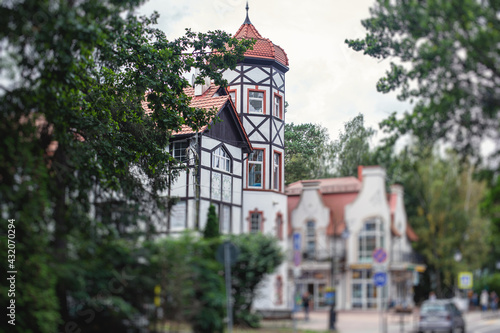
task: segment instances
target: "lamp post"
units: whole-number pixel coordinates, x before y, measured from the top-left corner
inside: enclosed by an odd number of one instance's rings
[[[337,320],[336,303],[336,288],[337,282],[335,277],[338,269],[338,259],[336,245],[336,224],[334,224],[333,243],[333,247],[331,265],[331,290],[332,294],[331,296],[329,318],[329,330],[335,330],[335,324]],[[342,240],[346,240],[349,236],[349,232],[346,226],[341,235]]]
[[[335,289],[336,283],[335,279],[336,267],[336,263],[335,234],[334,232],[333,249],[333,253],[331,263],[331,282],[330,280],[331,288],[330,304],[329,319],[329,330],[333,331],[335,330],[336,316],[336,287]]]

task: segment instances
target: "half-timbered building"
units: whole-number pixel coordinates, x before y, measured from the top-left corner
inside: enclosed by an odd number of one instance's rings
[[[216,109],[221,120],[196,132],[187,126],[173,136],[170,151],[176,159],[185,163],[187,167],[170,186],[167,196],[180,198],[170,211],[167,223],[167,233],[174,234],[187,229],[202,230],[205,226],[209,205],[214,204],[218,213],[221,233],[264,233],[276,236],[285,253],[287,245],[286,239],[287,229],[287,198],[284,191],[284,176],[285,74],[288,70],[288,58],[283,49],[261,35],[250,21],[247,6],[247,18],[234,36],[241,39],[255,39],[255,46],[244,54],[244,58],[234,70],[227,70],[224,75],[229,87],[223,88],[208,83],[186,90],[192,98],[191,106],[197,108]],[[259,289],[254,305],[256,309],[264,310],[287,309],[291,304],[286,298],[287,283],[285,262],[275,273],[267,277]]]
[[[233,37],[241,39],[255,39],[255,45],[245,53],[243,61],[238,64],[235,70],[229,70],[224,73],[224,77],[228,82],[228,90],[253,148],[252,152],[246,156],[243,175],[243,232],[260,232],[275,235],[286,253],[287,245],[286,239],[287,227],[287,198],[284,191],[284,177],[285,77],[289,64],[287,55],[282,48],[260,34],[249,19],[247,6],[247,17]],[[285,263],[265,281],[254,305],[259,309],[285,309],[290,305],[286,297],[287,284]]]
[[[209,83],[184,90],[191,99],[191,107],[217,110],[217,119],[197,131],[193,131],[190,127],[184,126],[179,132],[175,132],[170,146],[170,151],[174,158],[183,163],[187,167],[169,187],[167,196],[179,198],[179,202],[173,206],[166,222],[167,233],[174,234],[188,229],[195,230],[202,230],[206,223],[207,214],[210,204],[214,205],[219,215],[221,233],[240,233],[246,228],[241,221],[243,198],[242,187],[244,176],[244,159],[253,149],[236,111],[233,103],[226,89]]]

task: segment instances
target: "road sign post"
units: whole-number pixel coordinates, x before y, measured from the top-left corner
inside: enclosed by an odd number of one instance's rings
[[[387,276],[386,268],[388,256],[384,248],[377,248],[372,252],[372,257],[374,262],[373,269],[375,271],[373,275],[373,282],[375,286],[381,288],[385,286],[387,282],[388,277]],[[380,297],[380,321],[379,319],[380,327],[380,332],[386,332],[386,326],[383,321],[383,305],[382,307],[383,301]],[[380,292],[377,294],[382,295],[382,293]]]
[[[473,285],[473,276],[472,272],[460,272],[458,275],[458,288],[461,289],[472,289]]]
[[[229,241],[225,241],[224,243],[219,245],[216,252],[216,259],[220,262],[224,264],[225,276],[226,295],[226,299],[228,326],[228,332],[231,333],[233,324],[232,308],[231,285],[231,267],[237,260],[239,254],[239,250],[237,246]]]
[[[382,248],[376,248],[373,252],[372,256],[375,262],[380,264],[384,263],[387,259],[387,252]]]
[[[295,267],[294,271],[294,275],[295,295],[299,294],[298,293],[298,289],[296,279],[298,277],[300,270],[301,259],[302,255],[301,250],[301,234],[297,232],[296,231],[293,235],[293,245],[294,263]],[[296,317],[297,305],[296,307],[297,302],[295,300],[294,302],[292,314],[293,322],[293,333],[297,332],[297,321]]]
[[[387,273],[385,272],[375,272],[374,276],[373,274],[374,285],[378,287],[382,287],[386,285],[387,281]]]

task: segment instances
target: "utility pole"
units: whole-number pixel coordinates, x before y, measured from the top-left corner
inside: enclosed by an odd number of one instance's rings
[[[334,228],[332,245],[333,247],[331,265],[331,280],[330,282],[333,293],[333,295],[330,306],[329,321],[329,330],[333,331],[335,330],[336,316],[336,280],[335,278],[337,265],[336,246],[336,229],[337,225],[334,220]]]

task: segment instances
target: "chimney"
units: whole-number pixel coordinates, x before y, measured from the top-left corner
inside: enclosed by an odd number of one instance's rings
[[[191,84],[194,88],[194,95],[196,96],[200,96],[204,94],[210,87],[210,78],[208,77],[205,78],[205,82],[202,84],[204,85],[194,84],[194,81],[199,74],[200,72],[197,68],[194,75],[193,73],[193,76],[191,80],[192,81]]]
[[[362,174],[363,170],[363,166],[361,165],[359,165],[358,168],[358,178],[361,183],[363,180],[363,176]]]

